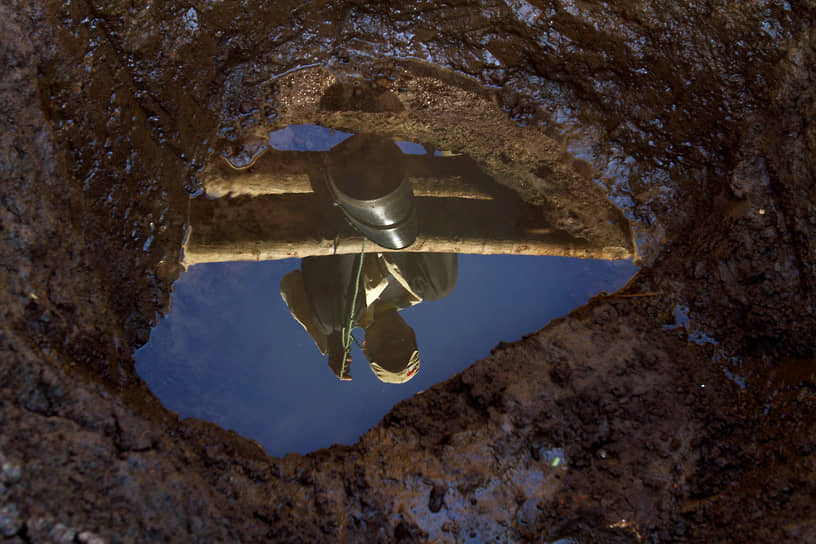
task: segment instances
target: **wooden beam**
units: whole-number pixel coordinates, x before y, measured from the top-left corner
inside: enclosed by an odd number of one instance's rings
[[[361,237],[346,221],[339,209],[312,194],[191,200],[190,232],[184,248],[184,264],[189,265],[210,262],[271,260],[359,252]],[[465,200],[450,198],[420,198],[415,199],[420,225],[420,233],[415,243],[404,251],[487,254],[547,255],[613,260],[633,258],[631,234],[622,231],[618,238],[602,241],[591,241],[573,237],[567,233],[540,223],[532,223],[516,210],[504,208],[496,201]],[[388,251],[370,242],[370,250]]]
[[[322,166],[326,153],[281,151],[269,149],[248,166],[238,169],[231,167],[226,159],[220,158],[208,170],[204,180],[205,190],[208,196],[215,198],[246,195],[250,196],[296,194],[308,194],[314,192],[314,180],[322,174],[319,170]],[[462,171],[461,165],[464,161],[455,157],[405,156],[404,168],[416,196],[428,196],[484,200],[490,200],[494,196],[485,186],[482,175],[468,175],[468,170]],[[457,166],[460,172],[450,166]]]

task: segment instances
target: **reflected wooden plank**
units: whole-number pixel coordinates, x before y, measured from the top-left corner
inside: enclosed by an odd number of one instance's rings
[[[231,167],[225,159],[221,158],[210,167],[204,181],[206,193],[213,198],[246,195],[251,196],[297,194],[308,194],[314,192],[313,180],[320,177],[319,169],[326,154],[319,152],[303,152],[268,150],[258,157],[251,165],[238,169]],[[463,161],[453,157],[408,156],[403,158],[403,166],[416,196],[426,196],[486,200],[493,198],[492,194],[484,188],[484,180],[476,180],[476,176],[461,175],[451,166],[460,168]]]
[[[354,253],[360,250],[361,237],[345,220],[340,210],[314,194],[208,199],[191,200],[190,231],[184,250],[184,264],[191,265],[199,263],[250,260],[270,260],[332,254]],[[624,259],[633,257],[631,234],[622,230],[616,239],[595,242],[575,237],[539,222],[532,222],[517,210],[504,209],[495,201],[417,197],[416,203],[420,226],[420,233],[415,244],[403,251],[488,254],[548,255],[602,259]],[[390,251],[369,242],[370,250]]]

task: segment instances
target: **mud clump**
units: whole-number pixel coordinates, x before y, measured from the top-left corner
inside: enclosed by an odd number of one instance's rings
[[[460,4],[435,7],[340,4],[197,3],[183,7],[162,2],[9,2],[0,7],[0,144],[0,279],[4,320],[0,340],[0,532],[9,542],[224,541],[553,541],[570,538],[580,542],[707,541],[816,542],[813,495],[816,247],[816,135],[814,6],[808,2],[761,4],[637,3],[589,6],[572,2]],[[210,161],[298,118],[350,130],[362,122],[386,135],[401,129],[448,150],[465,141],[484,154],[474,157],[531,203],[549,202],[567,229],[571,193],[580,215],[580,192],[605,189],[633,226],[644,269],[622,292],[602,296],[515,344],[505,344],[461,374],[399,405],[355,445],[273,459],[253,442],[204,421],[180,420],[157,402],[135,373],[130,351],[145,342],[157,316],[166,311],[184,234],[187,198],[200,190]],[[446,109],[469,112],[472,122],[504,116],[509,132],[522,126],[539,145],[533,154],[518,140],[471,133],[451,119],[449,132],[434,133],[416,119],[423,108],[435,116]]]

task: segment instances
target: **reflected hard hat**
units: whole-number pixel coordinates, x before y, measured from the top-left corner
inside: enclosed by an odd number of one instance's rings
[[[403,154],[393,142],[384,138],[370,135],[357,135],[345,141],[333,149],[327,165],[328,184],[334,199],[350,222],[365,236],[383,247],[390,249],[403,249],[414,243],[418,233],[418,224],[411,185],[402,166]]]
[[[385,383],[401,384],[411,380],[418,372],[420,365],[419,350],[414,350],[410,357],[407,365],[403,368],[399,370],[389,370],[380,365],[376,362],[370,360],[370,367],[378,379]]]

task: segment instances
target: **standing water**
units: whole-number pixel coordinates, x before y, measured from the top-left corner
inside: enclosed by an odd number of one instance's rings
[[[273,132],[268,142],[222,157],[226,191],[211,183],[205,197],[191,201],[191,238],[186,248],[187,270],[175,284],[171,311],[153,331],[149,342],[135,354],[138,371],[164,405],[183,416],[208,420],[260,442],[271,455],[310,451],[336,443],[352,444],[401,400],[442,382],[483,357],[500,341],[514,341],[587,301],[593,294],[619,289],[637,271],[631,260],[501,254],[505,251],[568,254],[582,244],[567,238],[545,225],[546,211],[531,206],[484,174],[468,156],[407,141],[372,140],[316,126],[300,125]],[[332,205],[338,194],[320,183],[331,177],[330,187],[343,187],[343,174],[355,182],[353,191],[377,190],[378,170],[393,176],[404,167],[415,191],[410,209],[418,229],[398,218],[387,235]],[[287,228],[303,218],[294,213],[286,225],[273,222],[298,206],[314,206],[305,199],[322,200],[326,206],[305,219],[326,237],[342,232],[328,246],[295,240]],[[258,180],[264,172],[286,185],[284,207],[259,195]],[[236,184],[256,187],[251,197],[234,197]],[[235,235],[235,223],[264,240],[247,242],[247,235]],[[390,243],[408,245],[405,251],[386,251]],[[368,235],[362,265],[359,254],[363,246],[362,228]],[[350,343],[350,362],[343,354],[343,339]],[[296,174],[298,160],[304,159],[306,174]],[[475,248],[497,254],[467,254]],[[298,253],[306,258],[286,258],[286,253]],[[333,213],[335,222],[320,222]],[[451,253],[460,246],[466,253]]]

